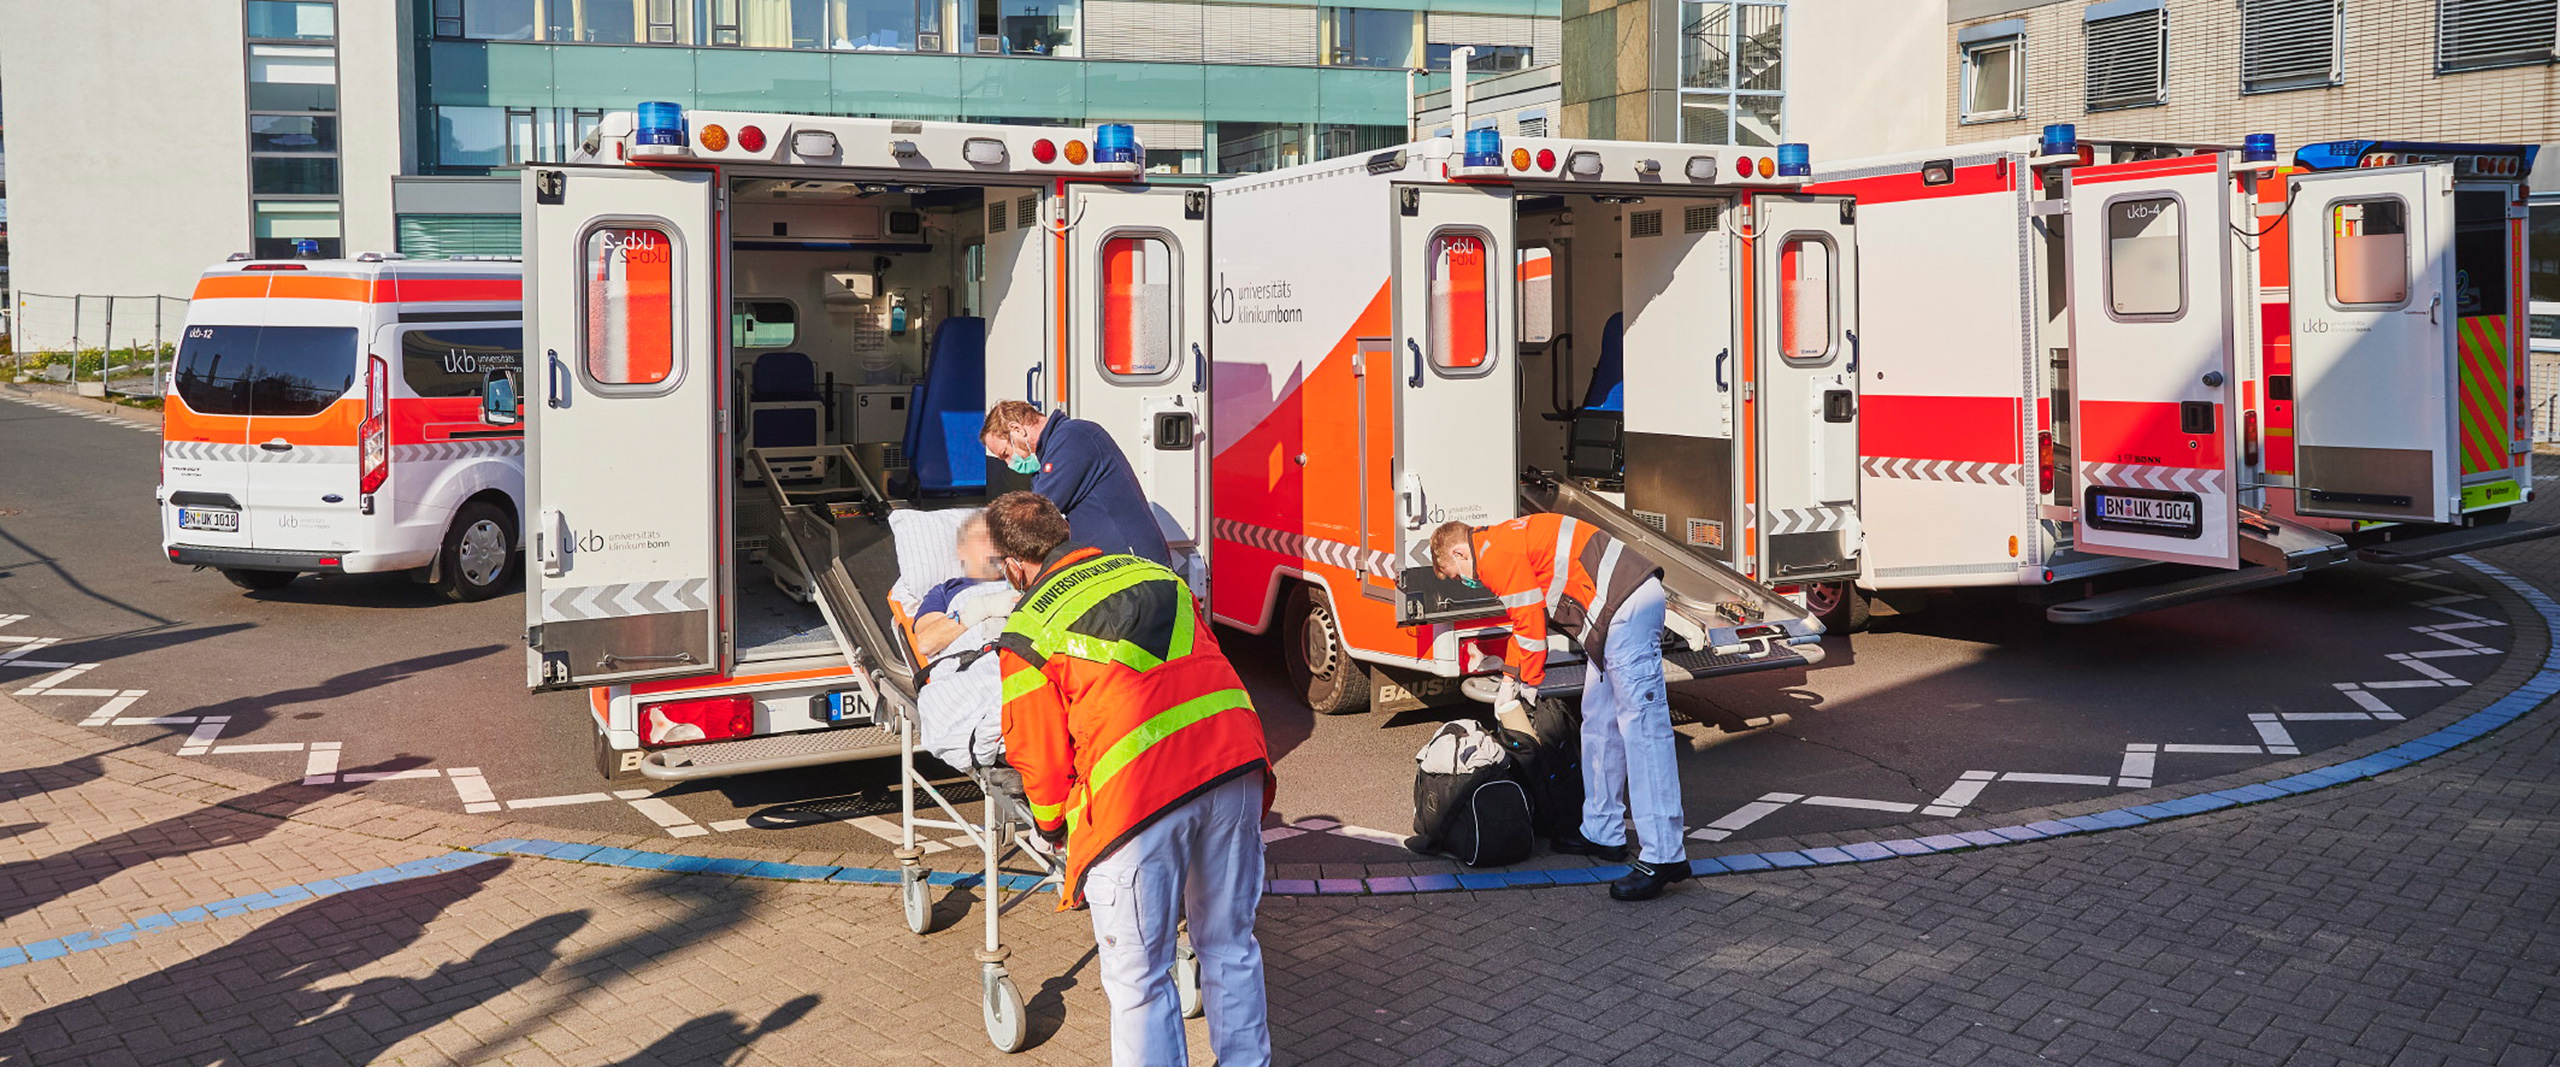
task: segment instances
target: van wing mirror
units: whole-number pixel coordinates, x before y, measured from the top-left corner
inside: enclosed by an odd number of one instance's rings
[[[481,418],[484,424],[495,426],[513,426],[522,421],[514,370],[495,370],[487,373],[482,392]]]

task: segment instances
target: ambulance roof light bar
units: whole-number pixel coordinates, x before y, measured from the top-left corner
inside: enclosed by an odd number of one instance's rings
[[[2451,162],[2457,178],[2483,178],[2519,181],[2530,175],[2539,148],[2533,145],[2372,140],[2354,139],[2307,144],[2295,150],[2294,165],[2313,170],[2332,170],[2431,162]]]

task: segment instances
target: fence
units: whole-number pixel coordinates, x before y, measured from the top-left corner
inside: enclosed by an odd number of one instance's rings
[[[190,301],[184,298],[159,296],[63,295],[21,292],[13,294],[14,309],[9,322],[13,348],[7,357],[7,377],[44,379],[73,385],[81,391],[155,397],[161,395]]]

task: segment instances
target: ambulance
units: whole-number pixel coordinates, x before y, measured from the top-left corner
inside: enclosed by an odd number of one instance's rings
[[[920,681],[888,594],[901,572],[890,512],[981,504],[1015,476],[987,465],[976,431],[991,404],[1013,397],[1103,425],[1130,458],[1184,573],[1205,584],[1208,191],[1142,184],[1143,151],[1129,126],[1046,128],[718,111],[652,103],[606,117],[567,164],[529,167],[524,183],[531,372],[528,385],[528,678],[534,688],[589,690],[598,767],[608,778],[695,779],[897,755],[896,711],[910,707]]]
[[[2317,165],[2279,166],[2270,136],[2249,136],[2241,146],[2080,141],[2068,125],[2040,136],[1825,164],[1814,189],[1857,198],[1867,258],[1860,464],[1868,534],[1857,579],[1811,589],[1811,606],[1836,626],[1863,627],[1875,597],[1891,605],[1928,588],[2026,586],[2056,622],[2094,622],[2287,581],[2351,557],[2411,561],[2555,533],[2550,526],[2509,521],[2509,507],[2530,495],[2516,288],[2519,222],[2509,221],[2531,150],[2367,142],[2304,149]],[[2456,262],[2500,265],[2487,290],[2458,276]]]
[[[1673,680],[1818,662],[1820,626],[1767,584],[1841,579],[1858,573],[1857,383],[1860,243],[1848,198],[1805,195],[1806,150],[1501,136],[1469,125],[1459,76],[1451,136],[1212,184],[1216,350],[1211,608],[1218,621],[1256,633],[1276,630],[1295,689],[1319,713],[1392,710],[1486,698],[1484,675],[1511,641],[1496,601],[1434,575],[1427,543],[1443,521],[1490,524],[1549,509],[1592,523],[1664,566],[1672,601],[1665,670]],[[1546,692],[1571,693],[1582,684],[1581,650],[1551,638]]]
[[[522,312],[519,265],[511,260],[409,261],[396,254],[366,253],[352,259],[255,260],[243,252],[205,272],[194,290],[165,401],[159,502],[165,555],[173,563],[216,570],[246,590],[279,590],[299,575],[407,572],[454,600],[482,600],[508,587],[518,568],[524,477],[519,405]]]

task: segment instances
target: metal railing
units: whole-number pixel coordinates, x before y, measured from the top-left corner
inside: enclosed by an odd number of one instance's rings
[[[162,395],[189,303],[186,298],[149,295],[44,294],[21,291],[12,294],[13,311],[9,325],[13,348],[5,358],[7,377],[67,384],[84,393],[153,397]]]

